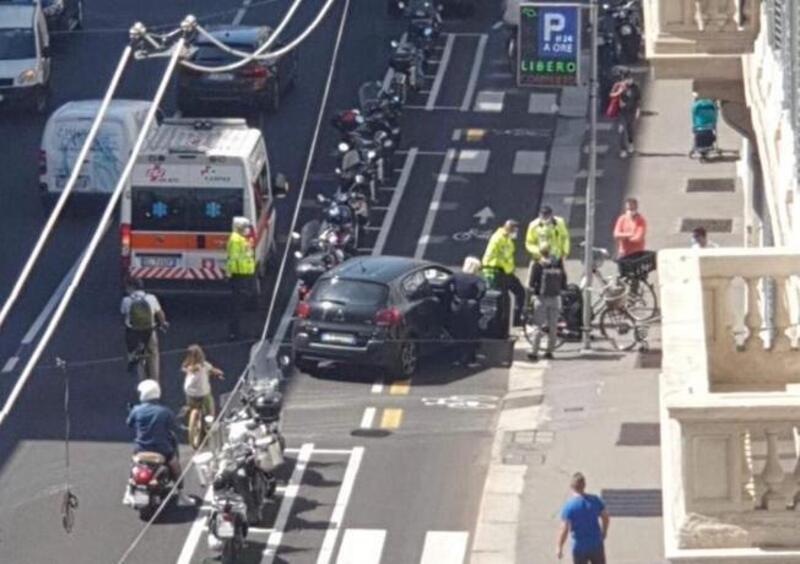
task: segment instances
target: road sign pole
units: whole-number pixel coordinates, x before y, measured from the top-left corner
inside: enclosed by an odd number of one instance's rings
[[[591,350],[592,299],[591,292],[593,277],[593,258],[597,161],[597,135],[598,89],[598,0],[590,0],[589,8],[590,12],[591,37],[590,46],[591,60],[590,99],[589,109],[590,117],[590,141],[588,175],[585,202],[586,207],[584,261],[584,272],[585,286],[583,290],[583,331],[582,336],[583,350],[587,351]]]

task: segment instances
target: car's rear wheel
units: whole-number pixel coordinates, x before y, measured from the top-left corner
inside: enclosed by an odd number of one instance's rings
[[[301,372],[305,373],[313,377],[315,377],[320,373],[319,364],[318,362],[305,359],[299,357],[295,359],[294,365],[296,369]]]
[[[410,337],[400,343],[397,354],[397,358],[394,365],[391,369],[392,375],[404,379],[410,378],[417,372],[419,364],[419,348],[417,342]]]

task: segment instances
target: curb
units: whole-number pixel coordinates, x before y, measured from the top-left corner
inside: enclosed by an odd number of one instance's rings
[[[493,439],[490,462],[481,499],[470,558],[472,564],[509,564],[516,562],[517,533],[525,476],[528,468],[527,464],[505,464],[504,449],[507,433],[535,431],[541,418],[543,389],[544,372],[549,365],[546,361],[534,363],[515,359],[509,371],[508,391],[503,398],[503,405],[514,406],[527,400],[535,404],[522,407],[508,407],[501,410]],[[527,342],[519,339],[514,346],[517,356],[527,348]]]

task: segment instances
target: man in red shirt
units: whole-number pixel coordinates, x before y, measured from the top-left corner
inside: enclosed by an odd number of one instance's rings
[[[630,256],[645,250],[646,220],[638,211],[638,201],[634,198],[627,198],[625,202],[625,212],[619,216],[616,222],[613,234],[618,246],[618,259]]]

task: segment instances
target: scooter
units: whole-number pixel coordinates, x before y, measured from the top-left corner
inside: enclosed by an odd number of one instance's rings
[[[221,560],[225,564],[238,562],[244,549],[249,527],[246,516],[246,506],[241,496],[228,489],[217,490],[215,485],[212,503],[212,510],[207,520],[208,532],[207,544],[210,550],[220,554]]]
[[[137,510],[142,520],[148,521],[172,489],[175,484],[171,471],[164,456],[154,452],[141,452],[133,455],[130,476],[123,500],[123,504]]]
[[[400,93],[400,97],[403,103],[406,101],[409,89],[414,91],[418,91],[422,89],[425,75],[423,71],[424,58],[425,58],[423,51],[412,44],[408,42],[400,43],[392,40],[391,45],[393,49],[389,63],[390,68],[394,71],[393,86]]]

